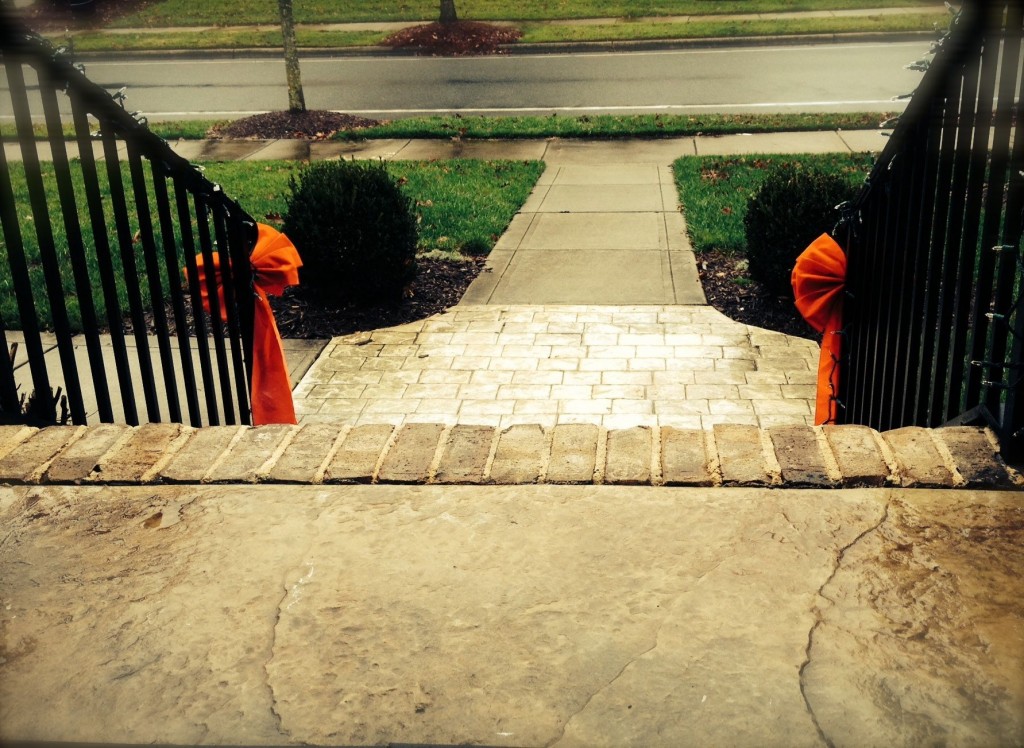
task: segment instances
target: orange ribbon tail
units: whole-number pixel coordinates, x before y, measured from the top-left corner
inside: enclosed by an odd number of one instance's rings
[[[302,262],[292,242],[283,234],[264,224],[258,224],[258,240],[250,257],[255,295],[254,308],[252,379],[250,398],[254,425],[277,424],[293,424],[297,423],[291,391],[291,384],[281,339],[267,295],[281,295],[286,287],[299,284],[298,270]],[[218,253],[213,253],[213,272],[217,290],[221,319],[227,319],[219,257]],[[210,303],[203,257],[196,255],[197,274],[205,310],[210,313]]]
[[[283,234],[264,224],[258,224],[258,240],[250,258],[253,267],[254,287],[257,296],[255,303],[251,402],[254,425],[273,424],[297,424],[291,390],[291,384],[281,339],[267,295],[281,295],[287,286],[299,284],[298,270],[302,262],[292,242]]]
[[[847,266],[845,253],[828,234],[822,234],[799,257],[793,271],[791,280],[797,307],[804,319],[815,329],[823,334],[818,367],[815,418],[815,424],[835,423],[837,419],[837,396],[839,384],[839,363],[842,351],[843,303]]]

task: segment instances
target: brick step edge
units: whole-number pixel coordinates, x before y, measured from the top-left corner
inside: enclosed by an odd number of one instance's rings
[[[517,425],[504,429],[487,426],[412,423],[397,427],[389,425],[219,426],[198,429],[177,424],[70,426],[42,428],[0,425],[0,484],[145,485],[159,484],[352,483],[505,485],[526,484],[588,484],[678,486],[756,486],[790,488],[870,487],[1016,489],[1024,486],[1023,476],[1000,460],[997,441],[989,430],[970,427],[930,429],[911,427],[880,433],[864,426],[787,426],[765,429],[742,425],[717,425],[711,430],[640,427],[610,430],[593,424]]]

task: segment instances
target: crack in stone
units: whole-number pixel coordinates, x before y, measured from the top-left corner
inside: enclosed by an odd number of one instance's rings
[[[563,740],[570,724],[575,718],[584,712],[598,695],[607,690],[618,680],[623,676],[630,667],[642,658],[659,647],[661,633],[667,623],[673,618],[681,600],[685,597],[687,593],[681,593],[666,609],[665,615],[654,633],[654,640],[651,646],[629,659],[617,673],[606,683],[597,689],[590,695],[582,706],[573,713],[564,721],[560,734],[545,745],[544,748],[550,748]],[[693,583],[698,584],[707,576],[719,568],[729,557],[719,559],[719,560],[693,578]]]
[[[806,671],[811,662],[811,652],[815,634],[823,622],[821,611],[816,602],[813,611],[815,621],[808,633],[807,644],[805,650],[805,659],[798,672],[800,691],[808,713],[822,742],[829,748],[835,748],[835,744],[829,738],[819,722],[807,693]],[[819,598],[833,602],[824,592],[825,588],[834,580],[842,565],[847,552],[864,540],[867,536],[876,532],[889,520],[890,502],[886,501],[882,515],[877,522],[859,534],[850,543],[838,550],[832,571],[826,580],[819,588],[816,593]]]
[[[279,733],[290,738],[291,734],[283,725],[283,719],[278,707],[276,692],[271,682],[271,677],[269,666],[276,656],[277,636],[277,630],[287,609],[285,602],[292,593],[294,586],[289,587],[288,581],[302,566],[304,560],[318,541],[320,533],[319,524],[322,517],[329,507],[323,505],[313,521],[315,530],[309,542],[301,553],[297,554],[297,560],[294,565],[289,567],[282,576],[282,583],[283,593],[277,603],[275,617],[271,628],[268,655],[263,664],[264,683],[270,699],[270,709],[275,721]]]
[[[655,633],[654,642],[651,646],[633,657],[605,684],[594,691],[587,699],[583,705],[566,719],[558,736],[545,745],[545,748],[550,748],[560,742],[564,737],[569,725],[580,714],[584,712],[598,695],[609,688],[619,679],[623,676],[627,669],[641,658],[658,647],[658,641],[661,630],[668,618],[667,615]]]

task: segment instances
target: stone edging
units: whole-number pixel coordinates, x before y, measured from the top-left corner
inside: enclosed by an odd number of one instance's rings
[[[114,425],[37,428],[0,425],[0,484],[300,483],[485,484],[604,484],[619,485],[815,487],[892,486],[931,488],[1014,488],[1024,485],[1021,476],[1002,462],[992,433],[972,426],[930,430],[912,427],[881,433],[859,426],[790,426],[765,429],[740,425],[717,425],[710,431],[640,427],[610,430],[592,424],[562,424],[547,430],[538,425],[517,425],[503,430],[488,426],[417,423],[396,427],[386,424],[351,427],[331,425],[193,428],[176,424]]]

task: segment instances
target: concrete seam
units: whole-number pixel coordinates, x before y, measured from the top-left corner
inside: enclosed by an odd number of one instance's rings
[[[776,454],[774,444],[771,438],[770,431],[764,428],[758,428],[758,434],[762,448],[762,454],[764,461],[764,466],[769,477],[769,483],[773,486],[783,486],[782,469]]]
[[[4,449],[0,449],[0,459],[4,458],[13,451],[31,436],[40,430],[32,427],[23,426],[15,436],[8,442],[10,448]]]
[[[346,424],[341,427],[338,433],[324,460],[314,473],[312,481],[313,484],[323,484],[328,467],[340,449],[345,439],[352,428],[351,424]]]
[[[900,486],[902,483],[902,477],[898,466],[898,462],[892,449],[879,432],[875,429],[871,429],[872,436],[878,447],[883,460],[885,462],[889,472],[885,482],[891,486]]]
[[[266,479],[284,452],[298,434],[302,427],[297,425],[292,425],[279,445],[263,464],[254,471],[255,482],[260,483]]]
[[[456,426],[452,424],[445,424],[435,447],[433,455],[428,467],[426,483],[431,484],[436,481],[436,474],[453,431]]]
[[[73,428],[77,431],[72,434],[67,442],[51,457],[26,476],[24,483],[43,483],[42,479],[54,461],[67,449],[79,440],[84,437],[88,426],[78,426]]]
[[[591,481],[595,484],[602,484],[605,478],[607,453],[608,429],[603,426],[599,426],[598,434],[595,452],[594,474]]]
[[[670,242],[668,220],[667,218],[668,212],[664,210],[661,215],[661,220],[664,232],[666,244],[666,254],[669,278],[671,284],[672,294],[672,299],[678,303],[679,298],[679,290],[677,287],[677,280],[674,273],[674,265],[671,260]],[[664,204],[664,196],[663,198],[663,206]]]
[[[267,149],[272,145],[278,142],[274,139],[270,139],[265,142],[259,147],[254,150],[242,158],[241,161],[248,161],[253,160],[253,157]]]
[[[208,482],[209,478],[219,467],[226,459],[235,445],[242,439],[246,429],[252,427],[238,426],[235,433],[222,453],[215,458],[207,470],[203,473],[198,482],[203,483]]]
[[[829,480],[838,485],[842,484],[844,477],[841,469],[822,426],[813,426],[812,428],[816,438],[826,472]]]
[[[512,428],[509,427],[503,430],[495,427],[492,432],[492,438],[484,465],[481,478],[481,483],[486,484],[491,482],[491,473],[499,442],[501,436]]]
[[[173,458],[192,437],[196,430],[183,427],[177,436],[170,440],[161,455],[151,467],[142,473],[139,480],[140,483],[153,483],[159,474],[170,462]]]
[[[402,427],[390,424],[392,429],[391,433],[383,446],[372,471],[370,483],[375,484],[379,481],[379,472],[387,456],[396,443]]]
[[[960,472],[957,466],[956,461],[951,452],[948,446],[940,436],[937,429],[926,429],[929,437],[936,448],[945,466],[952,476],[953,484],[953,488],[961,488],[967,486],[967,481]]]
[[[664,478],[662,462],[662,429],[659,427],[649,427],[652,435],[651,441],[650,470],[650,485],[655,486],[660,486],[664,485]]]

